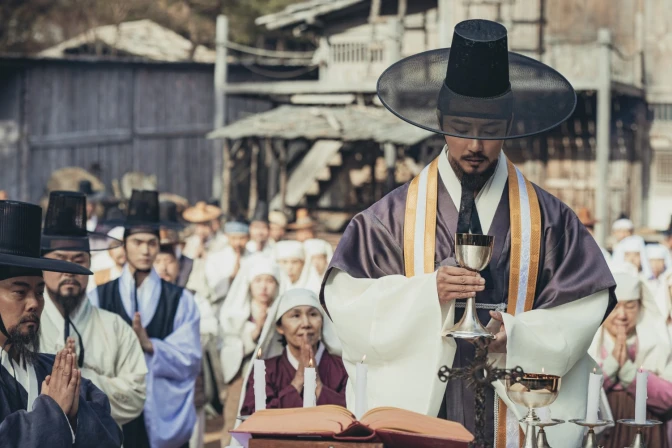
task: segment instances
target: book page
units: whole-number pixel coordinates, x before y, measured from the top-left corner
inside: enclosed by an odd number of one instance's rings
[[[301,434],[312,434],[331,435],[340,433],[353,424],[356,420],[353,414],[341,406],[328,405],[308,408],[267,409],[256,412],[240,425],[233,432],[256,434],[294,435]]]
[[[368,412],[362,417],[361,422],[365,425],[376,431],[395,431],[446,439],[468,441],[473,439],[472,434],[464,428],[461,424],[446,420],[440,419],[409,411],[397,408],[385,407],[376,408]]]

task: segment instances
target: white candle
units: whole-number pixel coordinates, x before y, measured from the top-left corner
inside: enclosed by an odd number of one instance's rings
[[[257,359],[254,360],[253,368],[254,370],[254,387],[255,407],[255,411],[266,409],[266,383],[265,374],[266,376],[265,361],[261,357],[261,349],[259,349],[257,355]]]
[[[585,419],[586,423],[597,423],[598,411],[603,378],[602,374],[596,373],[596,369],[593,369],[593,373],[590,373],[587,401],[586,417]]]
[[[316,406],[316,370],[313,366],[312,358],[309,362],[309,366],[304,368],[304,376],[303,399],[303,407],[312,407]]]
[[[635,414],[635,424],[644,424],[646,421],[647,393],[648,373],[640,368],[637,373],[636,380],[636,391]]]
[[[360,420],[368,410],[367,397],[367,381],[368,367],[365,363],[366,355],[362,359],[362,361],[356,365],[355,401],[355,416]]]

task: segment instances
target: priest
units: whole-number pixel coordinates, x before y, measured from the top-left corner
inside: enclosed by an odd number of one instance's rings
[[[100,286],[89,294],[89,298],[93,304],[103,309],[119,314],[134,331],[141,345],[149,371],[147,378],[147,396],[143,414],[124,426],[125,448],[171,448],[187,446],[196,420],[194,401],[194,388],[201,364],[201,351],[199,325],[200,316],[192,295],[186,290],[161,279],[152,267],[159,250],[159,231],[160,227],[158,191],[134,191],[128,205],[128,212],[125,223],[124,243],[128,260],[119,279]]]
[[[55,354],[70,343],[83,377],[90,380],[107,395],[110,402],[112,416],[120,426],[138,417],[142,412],[145,400],[147,368],[142,349],[134,332],[117,314],[94,307],[89,301],[86,294],[89,276],[66,273],[44,272],[44,280],[46,285],[44,310],[40,327],[41,352]],[[85,227],[86,196],[78,192],[58,191],[51,192],[42,237],[42,253],[45,258],[71,262],[89,269],[92,248],[107,250],[120,246],[121,242],[106,235],[87,231]]]
[[[444,135],[446,145],[436,159],[415,178],[352,219],[339,243],[322,284],[321,299],[335,325],[343,346],[343,359],[351,381],[347,396],[348,407],[354,407],[355,364],[366,354],[368,367],[368,397],[369,407],[394,406],[456,421],[475,432],[474,395],[462,380],[455,379],[444,385],[436,374],[442,366],[460,367],[472,363],[475,347],[468,341],[441,336],[462,317],[464,305],[455,300],[475,296],[478,317],[496,337],[490,348],[490,360],[508,368],[520,366],[527,372],[545,372],[563,377],[562,393],[551,407],[553,417],[567,420],[584,414],[588,375],[595,363],[585,354],[600,323],[615,303],[614,280],[594,239],[566,205],[526,179],[502,152],[504,140],[538,134],[555,126],[571,116],[576,103],[575,91],[563,76],[541,63],[508,51],[506,27],[486,20],[469,20],[456,25],[452,48],[428,51],[399,61],[385,71],[378,82],[378,94],[383,104],[400,118],[416,126]],[[496,381],[486,395],[486,446],[503,447],[517,445],[522,430],[517,422],[526,412],[508,399],[502,383]],[[455,233],[494,234],[494,249],[490,265],[480,274],[456,266]],[[550,444],[557,448],[579,446],[583,428],[566,426],[547,429]]]
[[[0,444],[8,448],[90,448],[120,448],[123,436],[110,414],[110,405],[106,396],[88,380],[82,377],[75,356],[67,349],[61,351],[55,356],[39,353],[39,330],[44,303],[43,292],[45,287],[43,271],[64,272],[84,276],[92,274],[87,268],[65,261],[40,258],[40,232],[42,212],[40,206],[14,201],[0,201],[0,304],[0,415]]]

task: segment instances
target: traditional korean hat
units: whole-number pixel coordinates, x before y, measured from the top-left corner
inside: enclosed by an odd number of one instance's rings
[[[296,214],[296,218],[295,222],[288,225],[287,228],[293,230],[309,229],[315,227],[316,223],[310,216],[308,210],[303,208],[297,210]]]
[[[93,189],[92,181],[84,179],[86,180],[80,180],[78,189],[80,193],[84,194],[91,202],[98,202],[102,200],[105,195],[105,191],[97,191]]]
[[[66,191],[52,191],[50,196],[42,234],[41,247],[43,254],[57,250],[90,252],[95,251],[109,250],[122,245],[123,242],[104,233],[90,232],[86,230],[86,206],[87,198],[83,193]]]
[[[122,220],[114,219],[104,222],[111,227],[124,226],[126,236],[135,233],[139,233],[146,232],[158,235],[161,228],[170,228],[179,229],[181,226],[171,221],[163,221],[160,214],[159,195],[157,191],[151,190],[133,190],[126,209],[126,217]]]
[[[221,209],[214,205],[210,205],[203,201],[195,203],[195,206],[186,209],[183,213],[183,218],[188,222],[197,224],[200,223],[206,223],[221,217],[222,213]]]
[[[91,271],[79,265],[65,261],[41,258],[41,229],[42,211],[40,207],[36,205],[17,201],[0,201],[0,280],[23,275],[42,275],[41,271],[65,272],[80,275],[92,275]]]
[[[555,70],[540,62],[522,55],[508,51],[507,30],[500,23],[484,20],[467,20],[456,25],[451,47],[428,51],[405,58],[389,67],[378,80],[377,92],[384,106],[400,118],[416,126],[436,133],[472,139],[497,140],[518,138],[537,134],[553,128],[571,116],[576,105],[576,94],[570,83]]]
[[[269,215],[268,204],[264,201],[259,201],[256,206],[255,211],[250,221],[251,222],[262,222],[268,224],[269,222]]]
[[[269,223],[277,225],[283,228],[286,228],[288,223],[287,217],[283,212],[278,210],[274,210],[269,213]]]
[[[172,245],[180,243],[179,231],[185,226],[179,221],[178,207],[176,203],[171,201],[161,201],[159,205],[159,211],[162,224],[160,231],[160,245]]]

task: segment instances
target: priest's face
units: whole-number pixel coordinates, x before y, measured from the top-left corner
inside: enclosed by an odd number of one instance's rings
[[[300,350],[301,345],[308,344],[315,347],[321,338],[323,320],[322,315],[318,309],[314,307],[306,305],[307,306],[298,306],[291,309],[283,315],[277,328],[278,333],[284,336],[290,346]]]
[[[259,221],[254,221],[250,223],[249,232],[250,240],[255,242],[259,244],[264,244],[269,239],[270,233],[269,224],[265,222]]]
[[[149,233],[136,233],[127,237],[125,242],[126,254],[129,265],[133,268],[140,271],[149,271],[152,267],[160,248],[159,243],[159,239],[157,235]]]
[[[278,285],[277,281],[272,275],[262,274],[253,278],[250,284],[250,294],[253,300],[266,305],[270,305],[274,298],[276,297],[278,289]]]
[[[278,265],[283,269],[290,279],[292,283],[296,283],[299,279],[304,265],[304,260],[297,258],[290,258],[286,259],[282,259],[278,260]]]
[[[42,277],[34,276],[22,276],[14,277],[0,281],[0,315],[7,331],[14,341],[13,352],[17,355],[21,356],[30,361],[36,356],[39,350],[39,334],[40,318],[44,305],[44,295],[45,283]],[[5,334],[0,333],[0,346],[6,342]]]
[[[43,274],[45,283],[51,299],[69,315],[72,310],[77,307],[81,301],[85,296],[89,278],[87,275],[77,275],[66,273],[49,272],[45,271]],[[77,264],[86,268],[90,268],[90,254],[86,252],[62,251],[54,251],[45,254],[44,258],[66,261]]]
[[[447,144],[449,159],[460,180],[462,174],[471,175],[481,175],[494,170],[503,144],[503,140],[483,140],[460,138],[445,135],[445,140]],[[504,135],[498,130],[502,123],[506,124],[505,120],[491,120],[471,118],[467,120],[454,118],[450,121],[452,127],[456,129],[458,133],[467,133],[469,127],[477,127],[482,130],[477,134],[486,136],[490,135]]]
[[[627,301],[619,302],[615,308],[605,321],[604,325],[607,330],[613,337],[617,337],[619,333],[625,332],[626,335],[634,334],[640,311],[640,300],[633,300],[631,301]]]

